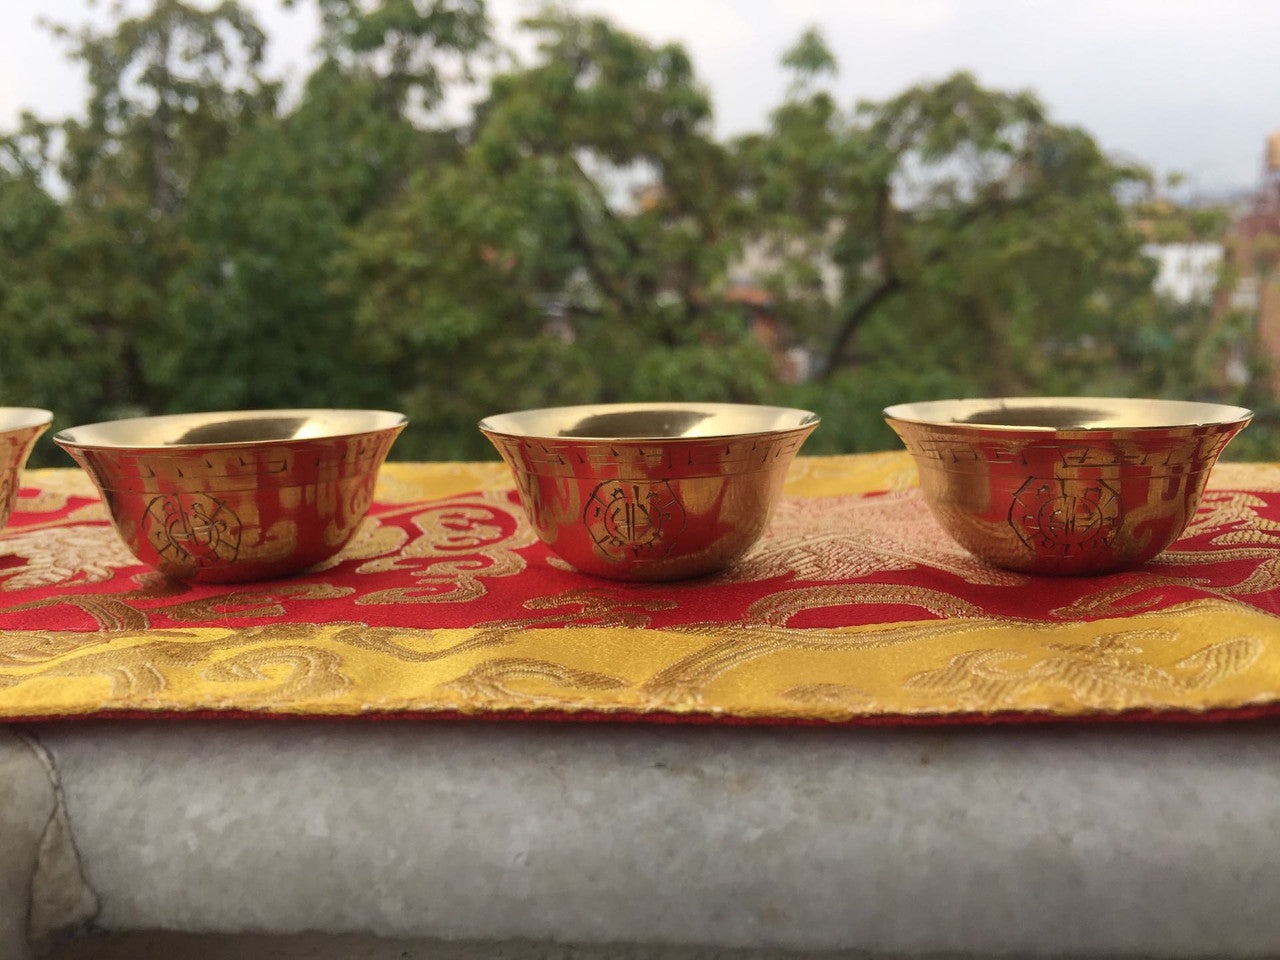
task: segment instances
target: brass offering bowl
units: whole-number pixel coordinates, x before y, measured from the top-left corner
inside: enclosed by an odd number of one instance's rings
[[[19,473],[24,466],[36,441],[53,420],[53,414],[49,410],[23,407],[0,407],[0,529],[7,524],[19,490]]]
[[[139,560],[177,579],[223,582],[274,578],[303,570],[336,554],[353,535],[372,502],[377,474],[393,442],[408,421],[402,414],[384,411],[303,409],[203,413],[128,419],[82,426],[62,431],[53,437],[88,473],[100,491],[120,537]]]
[[[1034,573],[1062,575],[1101,574],[1145,563],[1178,538],[1197,509],[1211,469],[1228,441],[1246,425],[1253,414],[1244,408],[1206,403],[1139,399],[1046,397],[932,401],[891,406],[883,414],[916,460],[924,496],[940,522],[962,546],[996,566]]]
[[[512,470],[527,517],[545,544],[579,571],[613,579],[654,581],[693,577],[721,569],[743,555],[763,533],[794,456],[820,419],[809,411],[754,405],[686,403],[638,403],[538,409],[489,417],[479,424]]]

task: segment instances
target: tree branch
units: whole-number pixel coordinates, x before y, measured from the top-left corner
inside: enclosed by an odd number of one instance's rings
[[[890,240],[891,188],[886,180],[877,192],[876,207],[873,221],[876,247],[884,275],[884,281],[869,294],[846,316],[828,352],[819,381],[827,381],[844,362],[844,354],[850,341],[860,325],[885,299],[909,286],[902,278],[893,259]],[[985,215],[1003,216],[1013,210],[1032,206],[1032,199],[1025,195],[1013,200],[1002,198],[974,203],[961,213],[946,231],[953,239],[951,243],[940,244],[923,256],[920,261],[923,265],[932,266],[943,260],[955,246],[955,235]]]
[[[883,282],[859,303],[845,318],[828,352],[819,380],[824,382],[829,380],[841,364],[844,353],[854,334],[863,321],[883,300],[902,289],[904,285],[891,254],[889,235],[889,222],[892,205],[890,182],[886,178],[877,191],[873,225],[876,249],[884,276]]]
[[[874,311],[883,300],[905,288],[905,284],[896,276],[891,276],[865,298],[846,318],[829,352],[822,372],[818,379],[824,382],[829,380],[842,362],[843,354],[852,336],[864,319]]]

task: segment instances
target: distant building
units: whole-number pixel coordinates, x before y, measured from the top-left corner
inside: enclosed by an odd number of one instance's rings
[[[811,353],[803,346],[795,342],[791,328],[781,321],[776,312],[772,294],[764,288],[747,283],[734,283],[725,290],[724,302],[743,308],[753,337],[770,354],[776,375],[782,383],[801,383],[811,378],[813,363]]]
[[[1280,131],[1269,136],[1264,162],[1262,187],[1250,211],[1233,223],[1224,237],[1223,260],[1227,275],[1235,281],[1219,293],[1215,307],[1219,316],[1242,311],[1253,316],[1259,346],[1271,362],[1271,384],[1273,391],[1280,392]]]
[[[1151,243],[1143,247],[1144,252],[1158,262],[1158,272],[1154,285],[1157,293],[1180,304],[1209,303],[1213,298],[1225,249],[1221,243]]]

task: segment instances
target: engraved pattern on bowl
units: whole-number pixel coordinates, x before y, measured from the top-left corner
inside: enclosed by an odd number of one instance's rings
[[[941,523],[960,544],[994,565],[1026,572],[1057,575],[1101,574],[1136,566],[1157,555],[1181,535],[1199,505],[1208,476],[1226,443],[1248,423],[1252,414],[1244,408],[1216,404],[1161,400],[1050,397],[939,401],[891,406],[883,414],[915,459],[926,500]]]
[[[795,455],[819,420],[809,411],[746,404],[640,403],[553,408],[492,416],[478,425],[510,467],[526,516],[541,540],[578,571],[612,579],[657,581],[695,577],[721,569],[738,560],[762,535]]]
[[[19,476],[37,440],[53,420],[52,412],[39,408],[17,407],[0,407],[0,528],[6,527],[19,491]]]
[[[394,412],[314,409],[223,412],[139,418],[93,424],[62,431],[53,438],[84,468],[96,485],[120,536],[138,560],[180,580],[219,582],[271,579],[307,569],[334,556],[352,538],[369,508],[379,470],[391,446],[408,421]]]

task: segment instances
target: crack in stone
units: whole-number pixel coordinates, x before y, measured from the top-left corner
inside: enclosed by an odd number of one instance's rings
[[[67,935],[87,932],[93,925],[100,912],[100,900],[84,876],[81,856],[70,825],[60,773],[52,756],[31,729],[11,728],[17,737],[28,747],[44,769],[53,793],[54,803],[42,832],[30,880],[26,919],[26,936],[30,945],[38,950],[47,949],[53,941]]]

